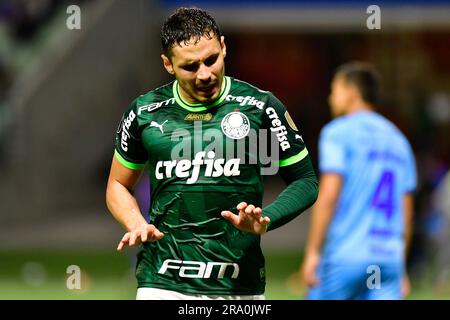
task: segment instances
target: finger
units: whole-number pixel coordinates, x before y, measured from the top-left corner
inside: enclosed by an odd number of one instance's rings
[[[149,241],[155,241],[161,239],[164,235],[164,233],[160,232],[154,225],[150,225],[148,230],[149,230],[150,237]]]
[[[260,216],[258,220],[259,223],[262,224],[266,225],[270,223],[270,221],[271,221],[269,217],[265,216],[267,217],[264,217]]]
[[[222,217],[223,217],[229,221],[234,225],[238,225],[239,223],[239,217],[233,213],[229,211],[222,211],[221,213]]]
[[[255,206],[250,204],[251,205],[248,205],[245,209],[245,213],[248,214],[252,214],[254,209],[255,209]]]
[[[262,227],[264,227],[266,232],[267,232],[269,222],[271,221],[269,220],[265,219],[267,218],[262,218],[262,217],[258,219],[254,219],[257,220],[254,222],[258,224]],[[255,226],[256,228],[256,225]]]
[[[303,280],[308,287],[311,287],[313,282],[309,272],[307,270],[303,270],[302,275]]]
[[[315,272],[315,270],[309,270],[309,271],[306,276],[306,282],[308,286],[312,287],[316,286],[319,282],[319,280]]]
[[[242,202],[238,204],[236,208],[236,209],[240,211],[245,209],[247,207],[247,203],[246,202]]]
[[[147,228],[142,228],[141,232],[140,230],[140,235],[141,241],[142,243],[147,241],[148,237],[148,233]]]
[[[147,241],[154,241],[154,232],[156,229],[156,227],[152,224],[148,224],[145,229],[146,229],[146,232],[148,237]]]
[[[262,217],[262,209],[260,207],[256,207],[251,214],[257,221],[258,223],[263,224],[268,224],[270,221],[271,220],[267,217]]]
[[[260,207],[256,207],[253,211],[253,212],[255,215],[256,216],[260,216],[262,213],[262,209]]]
[[[139,231],[133,231],[130,236],[130,238],[128,242],[128,243],[130,247],[135,245],[137,237],[138,237],[139,233]]]
[[[125,234],[121,240],[118,245],[117,250],[120,251],[123,249],[124,245],[126,245],[128,242],[129,240],[130,234],[129,232]]]
[[[159,240],[164,237],[164,233],[155,228],[154,236],[155,240]]]
[[[125,242],[124,241],[120,241],[117,247],[117,251],[121,251],[123,249]]]
[[[130,234],[128,233],[126,233],[121,240],[118,245],[117,250],[119,251],[123,249],[123,248],[128,242]]]
[[[263,217],[262,214],[262,210],[260,207],[256,207],[251,214],[257,221],[258,223],[266,225],[266,224],[270,223],[270,218],[268,217]]]

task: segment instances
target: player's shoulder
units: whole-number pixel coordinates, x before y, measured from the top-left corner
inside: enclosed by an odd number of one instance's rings
[[[396,140],[400,143],[409,146],[409,142],[405,135],[399,127],[393,122],[389,119],[382,115],[374,112],[374,117],[378,120],[380,124],[383,128],[386,133],[386,135],[390,136],[392,140],[391,141],[392,143],[395,139]]]
[[[262,111],[263,110],[267,112],[272,108],[279,112],[284,112],[286,108],[282,102],[270,91],[262,89],[254,85],[242,80],[230,77],[231,81],[231,89],[227,97],[226,96],[227,101],[231,101],[235,100],[243,104],[253,105],[257,108]]]
[[[250,93],[256,95],[266,96],[271,94],[271,92],[266,90],[264,90],[248,82],[232,77],[227,77],[230,79],[231,83],[231,88],[230,92],[241,93]]]
[[[235,99],[239,97],[243,98],[247,97],[251,98],[265,102],[274,97],[274,96],[270,91],[264,90],[250,83],[233,77],[229,77],[231,84],[231,88],[229,92],[228,99]]]
[[[322,128],[321,133],[323,135],[341,135],[345,133],[350,130],[354,123],[350,117],[346,116],[340,116],[336,118],[335,118],[329,122]]]
[[[173,85],[174,81],[169,83],[142,94],[133,100],[130,107],[137,115],[144,113],[155,112],[165,106],[175,104],[175,98],[173,94]]]
[[[362,119],[358,115],[352,114],[348,114],[346,115],[342,115],[335,118],[329,122],[321,129],[320,134],[320,140],[324,141],[328,140],[339,141],[344,144],[351,145],[356,138],[359,132],[361,132],[361,127]]]
[[[390,131],[395,130],[393,124],[388,120],[379,114],[375,112],[369,111],[359,112],[338,116],[325,125],[322,130],[326,132],[332,133],[357,131],[361,131],[361,127],[369,128],[373,131],[379,130]]]

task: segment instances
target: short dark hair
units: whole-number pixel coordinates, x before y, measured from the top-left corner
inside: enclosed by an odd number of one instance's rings
[[[373,66],[368,63],[356,61],[357,62],[352,62],[341,65],[337,70],[335,74],[337,76],[342,76],[345,80],[348,83],[356,86],[363,100],[368,103],[375,105],[379,103],[380,97],[380,76]]]
[[[167,18],[162,27],[162,32],[161,41],[163,53],[169,56],[171,48],[176,44],[180,45],[181,43],[188,44],[191,39],[193,39],[195,44],[200,40],[203,35],[210,39],[215,35],[220,42],[221,34],[220,29],[212,16],[205,11],[198,8],[192,8],[180,7],[172,15]]]

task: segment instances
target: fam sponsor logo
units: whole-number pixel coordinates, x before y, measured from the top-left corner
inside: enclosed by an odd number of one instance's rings
[[[215,158],[216,155],[214,151],[210,151],[206,154],[205,150],[195,154],[193,161],[186,159],[162,161],[157,162],[155,170],[155,177],[159,180],[173,177],[174,175],[179,178],[188,178],[185,184],[193,184],[197,182],[200,174],[200,167],[204,167],[204,177],[234,176],[240,175],[239,166],[241,159],[236,158],[230,159],[227,161],[222,158]]]
[[[175,98],[171,98],[160,102],[156,102],[138,107],[138,109],[137,114],[140,115],[143,111],[150,112],[163,106],[165,106],[170,105],[175,103]]]
[[[291,147],[287,137],[287,133],[286,128],[282,123],[277,113],[273,107],[270,107],[266,109],[267,116],[268,115],[271,120],[271,126],[270,130],[275,133],[280,146],[283,151],[287,150]]]
[[[133,110],[131,110],[127,118],[124,119],[122,123],[121,143],[121,147],[124,152],[128,151],[128,144],[127,140],[131,137],[130,136],[129,130],[133,121],[136,117],[136,115]]]
[[[210,278],[213,276],[218,279],[223,279],[225,275],[227,270],[230,270],[232,280],[238,277],[240,269],[238,263],[224,262],[214,262],[186,261],[170,259],[166,259],[163,263],[161,267],[158,272],[160,274],[165,274],[169,269],[174,270],[178,270],[178,276],[184,278],[201,278],[205,279]]]

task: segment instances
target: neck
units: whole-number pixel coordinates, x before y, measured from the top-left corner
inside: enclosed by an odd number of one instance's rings
[[[372,105],[368,103],[361,100],[358,100],[351,104],[347,110],[347,114],[350,114],[361,111],[373,111],[374,109]]]
[[[190,95],[186,93],[182,87],[178,83],[179,94],[182,99],[183,100],[189,104],[193,104],[202,103],[199,101],[197,101],[190,96]]]

